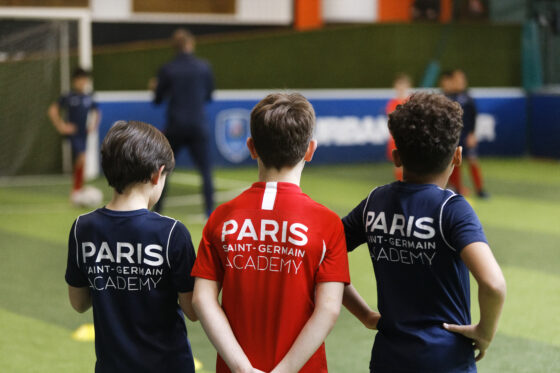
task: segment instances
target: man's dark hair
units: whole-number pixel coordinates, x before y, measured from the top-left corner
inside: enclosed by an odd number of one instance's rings
[[[440,79],[447,78],[452,78],[453,75],[455,70],[446,70],[440,73]]]
[[[279,170],[285,167],[293,167],[304,158],[306,152],[312,137],[315,123],[315,113],[313,107],[305,97],[298,93],[275,93],[267,96],[254,107],[251,113],[251,134],[259,157],[265,166],[269,168],[273,167]]]
[[[173,170],[175,162],[172,150],[167,139],[158,129],[147,123],[136,121],[116,121],[105,137],[101,149],[103,171],[109,183],[118,193],[122,193],[129,185],[150,180],[153,173],[158,171],[160,167],[164,165],[164,170],[167,174]]]
[[[449,164],[459,141],[460,134],[463,127],[462,120],[462,110],[459,104],[450,100],[443,95],[430,93],[414,93],[404,105],[398,105],[396,110],[389,115],[389,129],[395,141],[404,168],[418,175],[427,175],[442,172]]]
[[[88,71],[82,68],[78,67],[79,68],[74,69],[72,73],[72,80],[85,77],[91,77],[91,72]]]

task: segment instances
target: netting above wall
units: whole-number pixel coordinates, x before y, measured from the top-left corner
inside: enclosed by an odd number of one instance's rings
[[[62,168],[61,138],[49,122],[46,114],[49,104],[58,98],[61,91],[69,89],[70,51],[76,46],[75,33],[76,27],[69,21],[21,21],[0,19],[0,150],[0,176],[23,174],[40,174],[60,172]]]

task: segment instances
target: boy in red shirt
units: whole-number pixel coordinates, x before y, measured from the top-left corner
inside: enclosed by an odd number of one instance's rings
[[[259,181],[235,199],[220,206],[210,217],[204,229],[192,276],[196,277],[193,305],[209,338],[218,351],[216,372],[327,372],[326,354],[323,342],[334,325],[339,314],[344,284],[350,282],[343,225],[336,214],[303,194],[299,186],[301,175],[305,162],[310,162],[318,144],[312,138],[316,118],[312,106],[301,94],[270,94],[256,105],[251,114],[251,136],[246,143],[259,168]],[[222,305],[217,299],[222,290]]]
[[[411,78],[407,75],[402,73],[397,75],[394,81],[393,86],[396,93],[396,97],[388,101],[386,108],[386,114],[387,116],[392,113],[396,109],[398,105],[404,104],[407,100],[409,96],[412,85]],[[390,134],[387,145],[387,159],[392,162],[393,160],[392,153],[396,148],[395,142],[392,136]],[[396,180],[402,181],[403,175],[402,167],[398,167],[394,166],[394,175]]]

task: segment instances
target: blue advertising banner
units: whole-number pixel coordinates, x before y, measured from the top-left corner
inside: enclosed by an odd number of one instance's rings
[[[550,93],[536,94],[531,96],[530,108],[532,123],[530,136],[531,150],[531,154],[540,157],[545,157],[560,158],[560,92],[555,93]]]
[[[313,163],[336,163],[385,161],[386,145],[389,136],[385,106],[394,93],[390,90],[306,90],[301,92],[313,103],[317,117],[317,124],[315,136],[319,144]],[[477,128],[476,133],[479,140],[479,155],[518,156],[525,152],[527,141],[527,125],[526,98],[522,91],[514,89],[499,89],[481,90],[473,89],[472,93],[478,106]],[[268,93],[264,91],[217,91],[213,102],[207,106],[207,116],[211,134],[211,153],[214,164],[222,166],[228,166],[252,164],[245,142],[249,134],[250,111],[256,103]],[[139,120],[150,123],[163,130],[165,123],[165,106],[153,106],[149,92],[101,92],[96,95],[103,117],[100,133],[101,140],[115,120]],[[184,166],[191,166],[187,151],[177,155],[177,165]]]

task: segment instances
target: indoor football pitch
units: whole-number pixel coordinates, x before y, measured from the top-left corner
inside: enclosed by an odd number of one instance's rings
[[[83,324],[92,324],[92,313],[78,314],[69,305],[64,277],[69,229],[74,219],[88,210],[71,207],[68,201],[70,176],[33,177],[0,178],[0,372],[93,372],[95,360],[94,345],[86,327],[75,333]],[[486,356],[478,365],[479,373],[560,372],[560,163],[556,161],[487,158],[482,160],[482,169],[491,198],[486,200],[469,197],[483,224],[491,246],[504,272],[508,287],[507,299],[497,335]],[[303,173],[302,188],[310,196],[343,216],[364,198],[373,187],[392,181],[392,168],[387,164],[309,166]],[[344,309],[327,342],[328,363],[331,373],[367,372],[370,352],[375,332],[367,330]],[[171,177],[171,186],[165,214],[182,220],[190,230],[197,247],[204,221],[199,193],[199,178],[195,172],[178,170]],[[350,254],[352,281],[372,306],[376,306],[375,281],[367,249],[364,245]],[[215,169],[218,201],[222,202],[235,196],[257,178],[256,167],[237,169]],[[200,372],[214,372],[216,353],[204,334],[199,323],[187,322],[190,339]],[[476,284],[471,280],[473,321],[478,319]],[[106,201],[110,196],[110,190],[102,178],[91,183],[104,191]],[[469,180],[465,169],[464,180]]]

